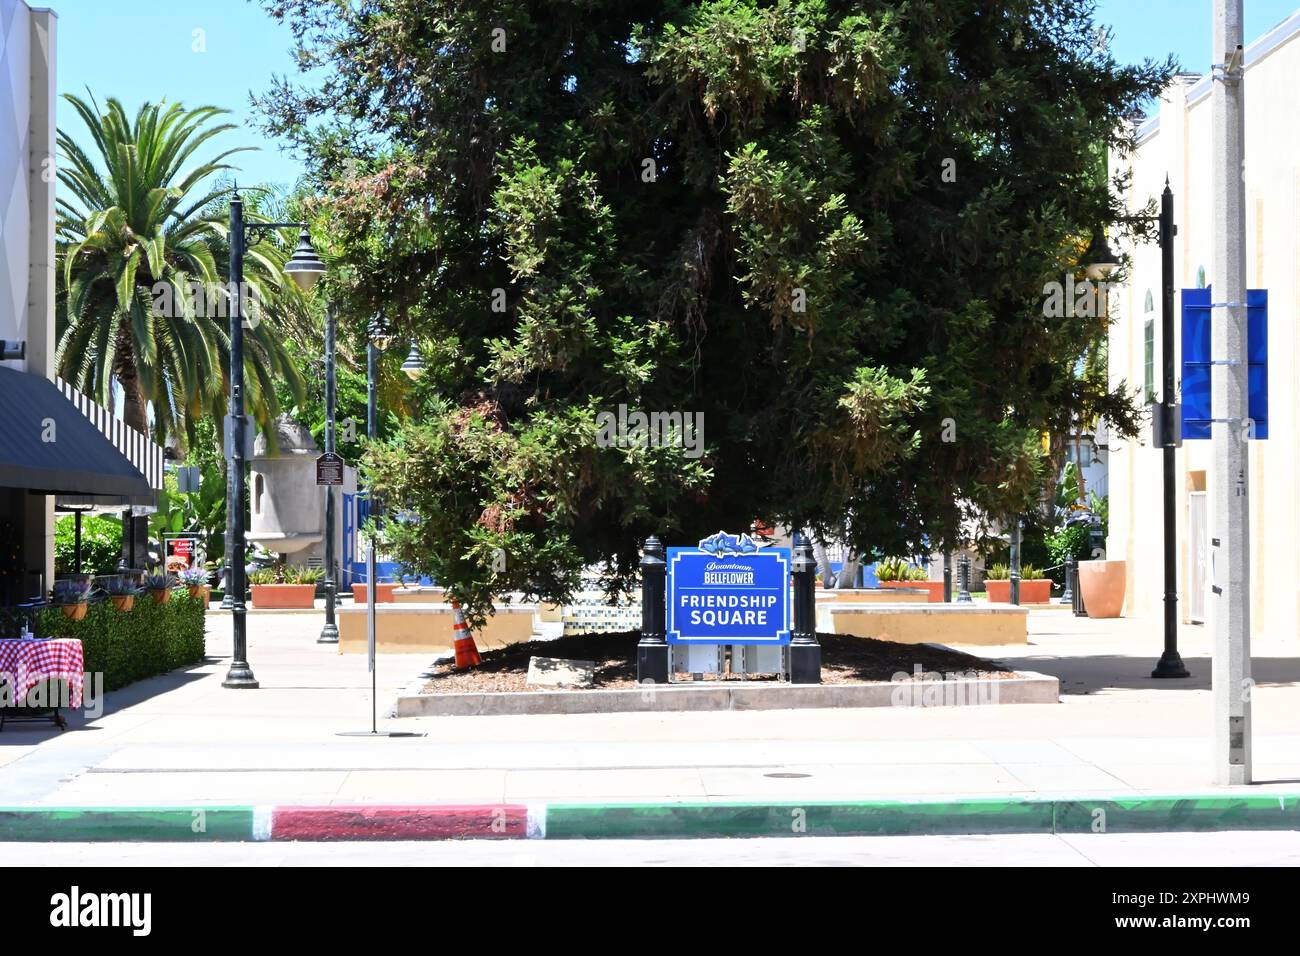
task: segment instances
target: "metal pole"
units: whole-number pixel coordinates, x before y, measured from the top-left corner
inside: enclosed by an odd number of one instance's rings
[[[230,478],[230,497],[227,503],[227,538],[230,563],[227,569],[226,582],[231,598],[233,641],[232,660],[222,686],[230,688],[255,688],[259,686],[247,661],[247,642],[245,594],[245,516],[244,512],[245,474],[244,440],[246,421],[244,415],[244,370],[242,300],[245,233],[242,202],[237,191],[231,201],[229,230],[230,256],[229,276],[230,284],[230,407],[232,440],[228,462]]]
[[[953,558],[951,550],[944,553],[943,580],[943,599],[946,604],[952,602],[952,591],[953,581],[952,568]]]
[[[1247,691],[1250,681],[1249,467],[1244,431],[1248,424],[1247,325],[1245,269],[1244,102],[1242,59],[1242,0],[1215,0],[1212,55],[1225,66],[1216,68],[1212,94],[1214,233],[1213,299],[1224,306],[1212,309],[1212,362],[1212,366],[1213,512],[1211,550],[1212,583],[1209,607],[1214,633],[1213,680],[1216,778],[1219,784],[1249,784],[1252,779],[1251,705]]]
[[[1010,532],[1010,561],[1009,584],[1009,600],[1012,605],[1020,605],[1021,530],[1021,522],[1020,515],[1015,515]]]
[[[793,631],[789,648],[790,681],[794,684],[821,684],[821,649],[815,632],[815,576],[817,567],[811,547],[801,536],[794,548],[791,564],[791,572],[793,580]]]
[[[1057,603],[1064,605],[1073,605],[1073,590],[1075,586],[1075,580],[1076,572],[1075,559],[1073,555],[1067,555],[1064,562],[1064,590]]]
[[[334,486],[326,485],[325,520],[325,561],[326,567],[325,590],[325,621],[317,641],[323,644],[338,644],[339,636],[335,614],[336,593],[338,588],[335,566],[335,505],[336,494]],[[336,320],[334,308],[331,304],[326,310],[325,327],[325,450],[327,454],[335,453],[335,407],[336,401],[335,332]]]
[[[1162,255],[1162,391],[1160,404],[1163,468],[1164,598],[1164,651],[1152,674],[1152,678],[1185,678],[1190,676],[1178,651],[1176,486],[1176,438],[1173,434],[1175,396],[1174,237],[1177,232],[1174,222],[1173,195],[1167,180],[1163,193],[1159,223],[1159,239]]]
[[[637,649],[637,683],[669,683],[669,646],[666,640],[666,574],[665,553],[662,543],[655,535],[646,540],[640,565],[642,592],[642,627]]]
[[[75,512],[74,519],[75,552],[74,559],[75,572],[79,575],[82,571],[82,512],[79,510]]]

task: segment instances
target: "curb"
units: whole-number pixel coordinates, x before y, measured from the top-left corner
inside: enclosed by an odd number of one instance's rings
[[[480,716],[677,711],[757,710],[891,707],[975,706],[1059,703],[1059,678],[1034,672],[1020,672],[1017,678],[801,685],[746,685],[741,682],[714,682],[712,686],[654,685],[636,689],[612,689],[432,694],[410,693],[428,682],[423,680],[411,683],[388,710],[393,717],[444,716]]]
[[[609,804],[558,803],[457,805],[445,804],[414,805],[104,808],[0,808],[0,842],[159,842],[504,839],[603,839],[901,835],[940,835],[1185,832],[1225,830],[1300,830],[1300,794],[1247,796],[1160,796],[1131,798],[995,799],[937,801]]]

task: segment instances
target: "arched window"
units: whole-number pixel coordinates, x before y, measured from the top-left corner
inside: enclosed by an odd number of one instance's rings
[[[1206,271],[1204,265],[1198,267],[1197,276],[1197,288],[1206,288]]]
[[[265,489],[265,483],[263,474],[259,474],[255,476],[254,487],[254,512],[258,514],[262,514],[262,502]]]
[[[1154,303],[1152,291],[1148,289],[1145,294],[1144,307],[1144,312],[1149,313],[1154,311]]]

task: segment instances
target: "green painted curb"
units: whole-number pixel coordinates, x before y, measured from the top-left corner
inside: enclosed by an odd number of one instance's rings
[[[1199,797],[1148,797],[1131,799],[1059,800],[1055,802],[1055,833],[1105,832],[1113,833],[1236,830],[1300,830],[1300,797],[1292,795],[1254,795],[1238,797],[1225,796]]]
[[[0,808],[0,842],[59,842],[136,841],[159,842],[246,841],[253,839],[253,811],[251,807],[157,808],[102,807],[95,808]]]
[[[838,802],[639,804],[551,804],[546,809],[547,839],[674,838],[710,837],[1000,834],[1004,833],[1169,832],[1228,830],[1300,830],[1300,797],[1290,795],[1235,797],[1228,796],[1142,797],[1127,799],[1017,800],[997,799],[937,802]]]
[[[887,835],[1052,832],[1054,806],[1049,802],[994,800],[953,802],[797,802],[764,804],[719,803],[662,805],[615,804],[611,805],[553,804],[547,807],[546,832],[547,839],[586,838]]]

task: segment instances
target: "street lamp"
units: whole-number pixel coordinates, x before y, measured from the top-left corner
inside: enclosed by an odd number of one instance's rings
[[[232,659],[223,686],[228,688],[253,689],[259,686],[247,661],[247,625],[245,599],[245,516],[243,504],[246,484],[244,440],[248,423],[244,411],[244,361],[242,304],[244,281],[243,261],[247,250],[273,229],[300,228],[300,241],[284,271],[305,291],[310,289],[326,269],[312,247],[305,223],[245,222],[242,200],[236,188],[230,203],[229,224],[230,261],[229,268],[230,292],[230,397],[228,423],[228,493],[226,542],[227,558],[226,589],[232,615],[233,644]]]
[[[336,519],[335,514],[335,491],[333,486],[326,484],[325,523],[325,558],[326,568],[325,595],[325,622],[316,643],[338,644],[339,636],[335,615],[337,587],[336,560],[334,549]],[[325,447],[326,456],[336,453],[335,438],[336,376],[335,361],[335,310],[332,304],[327,306],[325,321]]]
[[[1163,469],[1164,651],[1151,676],[1155,678],[1185,678],[1190,676],[1178,650],[1177,626],[1176,495],[1175,453],[1177,437],[1172,433],[1176,418],[1175,388],[1174,241],[1177,231],[1173,215],[1173,196],[1167,176],[1159,216],[1154,219],[1158,224],[1158,243],[1161,249],[1162,301],[1162,375],[1161,398],[1156,411]],[[1097,230],[1083,259],[1088,278],[1105,280],[1118,266],[1101,232]]]
[[[413,381],[417,380],[423,373],[425,366],[416,344],[412,343],[411,350],[400,369]]]

